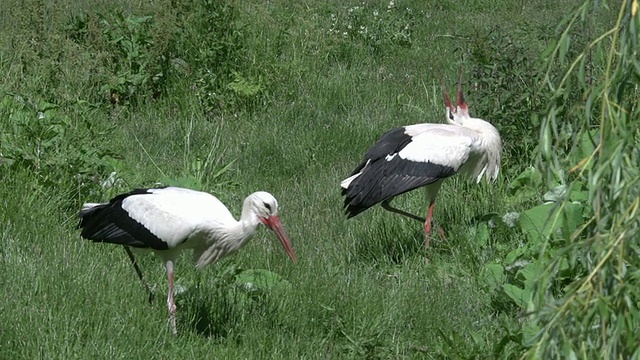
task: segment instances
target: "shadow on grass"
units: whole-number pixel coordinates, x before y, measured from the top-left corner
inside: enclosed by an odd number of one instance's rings
[[[180,300],[180,307],[185,315],[179,318],[182,323],[182,327],[188,331],[192,331],[201,336],[213,338],[226,338],[233,329],[238,318],[242,316],[240,309],[229,301],[228,297],[223,293],[225,289],[215,289],[211,292],[212,289],[201,287],[193,287],[183,294]]]
[[[203,286],[190,288],[187,292],[181,295],[180,306],[183,310],[185,315],[181,317],[182,327],[188,331],[192,331],[202,337],[218,339],[225,339],[240,332],[240,328],[248,318],[262,312],[266,307],[267,303],[260,297],[251,296],[234,284],[225,284],[218,287]]]
[[[361,233],[356,236],[360,239],[355,246],[355,257],[359,260],[365,262],[376,262],[385,261],[394,264],[401,264],[408,258],[420,254],[424,254],[424,235],[423,228],[417,224],[395,221],[390,220],[373,224],[369,227],[363,227]]]

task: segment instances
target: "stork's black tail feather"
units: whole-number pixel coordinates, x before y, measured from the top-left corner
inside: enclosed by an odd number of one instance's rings
[[[104,209],[110,205],[110,203],[99,203],[97,204],[84,204],[78,215],[80,219],[77,228],[80,229],[86,227],[89,220],[94,217],[96,213]]]

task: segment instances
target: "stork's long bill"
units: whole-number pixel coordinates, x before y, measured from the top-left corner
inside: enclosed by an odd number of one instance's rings
[[[448,113],[447,119],[448,123],[454,123],[452,124],[463,125],[451,117],[452,114],[458,114],[458,117],[470,118],[469,113],[468,105],[465,101],[462,89],[462,65],[459,71],[459,77],[457,89],[457,108],[453,106],[453,105],[447,92],[445,84],[443,79],[441,84],[442,92],[444,103],[446,108],[448,108],[447,115]]]
[[[279,216],[273,215],[266,218],[260,218],[261,222],[269,228],[274,231],[288,255],[293,262],[293,263],[297,263],[297,259],[293,249],[292,245],[284,228],[280,221]]]

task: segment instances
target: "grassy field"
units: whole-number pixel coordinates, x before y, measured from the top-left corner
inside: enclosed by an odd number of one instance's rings
[[[480,1],[302,2],[237,0],[226,3],[121,2],[94,3],[67,1],[3,1],[0,7],[1,147],[0,160],[1,288],[0,359],[265,358],[343,359],[348,358],[488,358],[517,356],[506,351],[518,341],[509,338],[523,310],[491,280],[491,264],[505,264],[505,257],[528,240],[518,227],[490,226],[483,215],[521,212],[540,202],[543,191],[533,186],[526,192],[514,192],[510,184],[533,162],[538,129],[529,116],[541,106],[533,101],[539,55],[545,50],[562,18],[581,1]],[[159,183],[191,187],[214,193],[238,216],[243,197],[256,190],[270,191],[279,200],[284,224],[294,244],[300,264],[292,265],[273,235],[263,229],[239,254],[197,272],[186,255],[177,262],[177,283],[186,289],[178,297],[179,337],[173,338],[167,323],[165,274],[161,263],[152,256],[140,257],[141,267],[158,292],[151,306],[121,248],[87,242],[79,237],[76,214],[83,202],[102,201],[133,187],[152,187]],[[370,144],[391,127],[424,122],[443,122],[444,110],[438,85],[443,78],[453,90],[459,64],[464,64],[466,98],[472,114],[495,123],[506,142],[502,173],[496,184],[469,184],[458,178],[444,183],[436,207],[435,222],[445,229],[448,238],[433,240],[426,264],[421,225],[374,208],[349,221],[343,215],[339,184],[357,164]],[[284,279],[276,286],[265,286],[259,294],[245,292],[237,275],[243,269],[265,269]],[[420,190],[400,198],[396,204],[422,214],[426,209]],[[114,171],[119,180],[107,188],[100,184]],[[521,90],[532,94],[526,101],[519,97]]]

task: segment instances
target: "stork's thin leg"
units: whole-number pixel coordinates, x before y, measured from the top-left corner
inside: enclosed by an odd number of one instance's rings
[[[425,250],[429,251],[428,250],[430,245],[431,231],[431,225],[433,213],[433,211],[435,207],[435,202],[432,202],[429,206],[426,219],[424,223],[425,239]],[[426,263],[429,263],[430,261],[428,257],[425,258]]]
[[[149,296],[148,300],[150,304],[152,303],[154,298],[154,294],[151,290],[149,284],[144,280],[143,275],[137,263],[137,261],[134,255],[128,246],[123,246],[123,247],[129,258],[138,276],[146,290],[149,295]]]
[[[169,314],[169,320],[172,332],[175,337],[177,335],[176,320],[175,314],[176,312],[176,306],[174,300],[174,278],[173,263],[170,259],[166,263],[166,268],[168,279],[169,286],[168,291],[167,303]]]
[[[433,211],[435,207],[435,202],[432,202],[429,207],[428,210],[426,219],[424,223],[424,228],[426,237],[425,240],[425,248],[428,249],[430,244],[431,220],[432,222]]]
[[[421,222],[425,222],[425,218],[412,214],[396,208],[392,207],[391,207],[390,203],[392,199],[389,199],[382,202],[381,205],[385,210],[399,214],[410,218]]]

